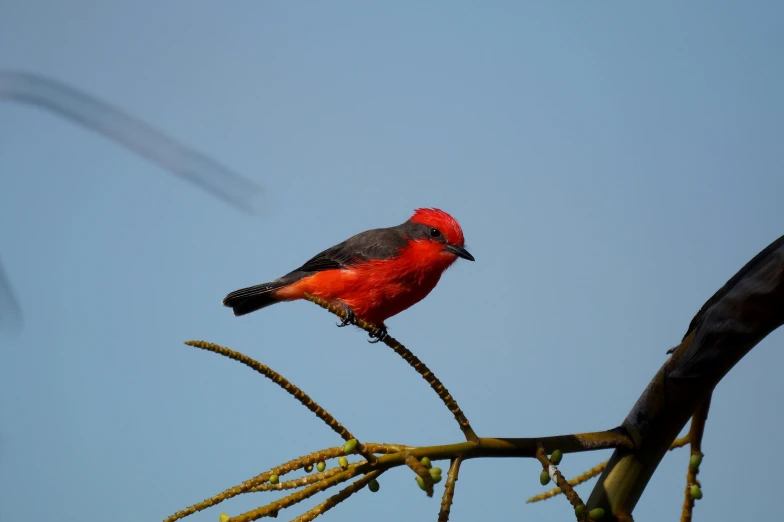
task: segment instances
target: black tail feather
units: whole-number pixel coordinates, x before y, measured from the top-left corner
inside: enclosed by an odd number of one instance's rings
[[[275,281],[237,290],[228,294],[223,300],[223,305],[232,308],[235,316],[240,316],[250,313],[279,302],[273,293],[276,290],[290,283],[291,282]]]

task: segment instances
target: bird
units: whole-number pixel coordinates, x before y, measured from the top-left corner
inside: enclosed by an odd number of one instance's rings
[[[317,254],[298,268],[275,280],[230,292],[222,301],[223,305],[232,309],[235,316],[242,316],[280,302],[302,299],[307,293],[345,309],[345,318],[337,326],[354,325],[359,318],[375,326],[368,334],[372,343],[382,341],[389,335],[385,321],[424,299],[436,286],[445,270],[461,258],[474,262],[475,258],[465,249],[463,231],[458,221],[446,212],[436,208],[418,208],[408,220],[397,226],[367,230]]]

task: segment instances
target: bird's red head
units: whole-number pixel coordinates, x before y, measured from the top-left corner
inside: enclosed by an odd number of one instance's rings
[[[439,209],[433,208],[421,208],[415,210],[414,214],[409,221],[438,229],[444,236],[449,244],[457,246],[464,246],[464,238],[462,229],[458,222],[449,214]]]
[[[458,222],[451,216],[442,210],[433,208],[421,208],[415,210],[414,214],[408,221],[430,229],[427,244],[432,245],[425,250],[430,254],[439,256],[444,253],[452,254],[447,257],[448,261],[446,267],[456,260],[455,256],[474,261],[473,257],[464,247],[464,238],[462,230]]]

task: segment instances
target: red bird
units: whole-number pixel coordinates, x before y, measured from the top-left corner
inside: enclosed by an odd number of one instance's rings
[[[447,213],[437,209],[417,209],[412,217],[401,225],[362,232],[318,254],[297,269],[273,281],[232,292],[224,298],[223,304],[232,308],[235,316],[245,315],[278,302],[300,299],[307,293],[344,307],[348,316],[339,326],[351,325],[358,318],[377,326],[371,335],[376,343],[388,335],[384,321],[410,307],[428,295],[437,284],[443,272],[460,257],[471,261],[475,259],[464,247],[464,236],[459,223]]]

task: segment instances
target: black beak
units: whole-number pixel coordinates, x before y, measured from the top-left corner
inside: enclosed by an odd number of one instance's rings
[[[471,261],[475,261],[475,259],[467,250],[462,247],[453,245],[446,245],[445,249],[450,252],[464,259]]]

